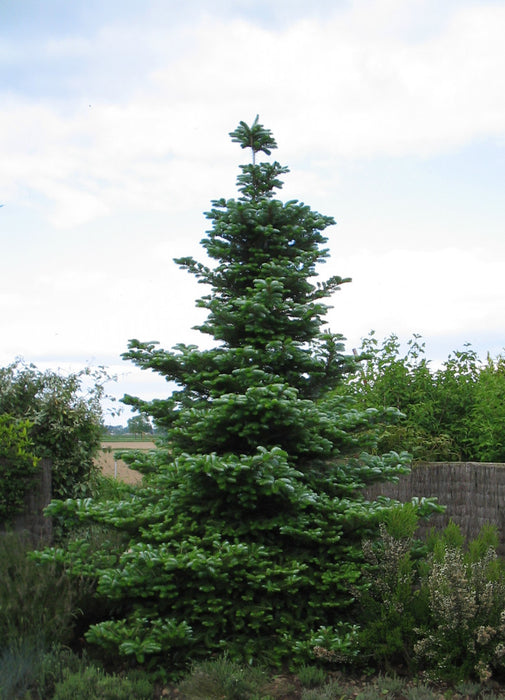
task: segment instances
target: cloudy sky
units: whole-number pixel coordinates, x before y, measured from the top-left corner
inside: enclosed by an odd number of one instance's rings
[[[505,83],[504,0],[120,0],[2,0],[0,7],[0,199],[0,362],[3,367],[19,355],[43,368],[66,369],[105,364],[119,378],[111,394],[133,393],[148,398],[166,393],[164,380],[138,371],[120,358],[129,338],[158,341],[167,349],[179,342],[208,342],[190,328],[203,319],[193,302],[205,290],[171,261],[182,254],[203,258],[199,244],[209,224],[203,215],[213,198],[234,196],[236,174],[246,155],[227,137],[241,119],[251,122],[257,114],[278,140],[277,160],[290,167],[281,197],[298,199],[338,221],[328,232],[331,256],[321,273],[353,277],[334,298],[328,326],[347,337],[349,351],[373,328],[381,338],[393,332],[403,339],[420,332],[435,363],[469,341],[480,354],[499,354],[505,346]]]

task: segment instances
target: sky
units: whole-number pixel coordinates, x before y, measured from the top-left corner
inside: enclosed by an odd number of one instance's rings
[[[323,278],[336,274],[353,279],[332,298],[327,329],[344,334],[349,353],[373,329],[380,339],[394,333],[403,341],[419,333],[434,365],[468,342],[481,356],[501,354],[505,347],[505,42],[505,0],[125,0],[1,0],[0,13],[0,367],[20,357],[42,368],[65,372],[104,365],[118,380],[106,387],[112,396],[136,395],[146,399],[166,396],[170,388],[161,376],[141,371],[121,358],[130,338],[158,342],[168,350],[181,341],[207,347],[209,339],[191,328],[205,318],[194,302],[206,290],[172,261],[174,257],[190,255],[205,261],[200,243],[210,225],[204,215],[213,199],[235,197],[238,166],[249,158],[227,135],[243,120],[250,123],[257,114],[279,143],[274,157],[290,169],[279,197],[300,200],[338,223],[326,232],[331,256],[320,271]],[[127,408],[118,416],[107,415],[106,422],[126,423]]]

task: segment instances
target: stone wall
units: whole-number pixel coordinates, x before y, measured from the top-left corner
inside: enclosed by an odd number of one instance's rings
[[[440,503],[446,506],[446,513],[433,515],[429,521],[421,526],[419,535],[423,534],[432,527],[444,527],[450,518],[459,525],[464,535],[469,538],[474,538],[485,523],[497,525],[501,541],[500,553],[505,554],[505,464],[465,462],[467,463],[419,463],[414,465],[410,473],[401,477],[398,483],[388,483],[374,484],[365,491],[367,498],[372,499],[382,495],[404,502],[408,501],[413,497],[436,497]],[[18,515],[10,526],[17,531],[25,530],[29,532],[35,542],[50,542],[52,535],[52,520],[43,516],[43,510],[51,500],[51,464],[49,460],[41,460],[41,470],[36,483],[26,496],[24,511]]]
[[[382,494],[405,503],[415,496],[437,497],[439,502],[446,506],[446,513],[432,516],[426,525],[422,526],[421,533],[432,527],[444,527],[450,519],[457,523],[466,537],[472,538],[476,536],[483,525],[489,523],[496,525],[499,531],[501,543],[501,553],[505,555],[505,464],[464,462],[465,463],[419,463],[414,465],[410,474],[402,476],[398,483],[375,484],[366,490],[367,497],[372,499]]]

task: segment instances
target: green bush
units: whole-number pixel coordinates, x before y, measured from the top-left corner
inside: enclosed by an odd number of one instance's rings
[[[94,479],[98,472],[94,459],[100,447],[102,418],[101,400],[104,394],[104,385],[110,378],[103,369],[94,370],[86,369],[63,376],[49,370],[42,372],[33,365],[17,361],[0,370],[0,415],[7,414],[17,419],[30,421],[29,435],[33,443],[33,453],[40,458],[49,458],[52,462],[52,488],[54,497],[63,498],[89,496],[92,492]]]
[[[467,342],[462,350],[453,351],[437,371],[431,368],[425,356],[425,344],[417,333],[407,344],[407,351],[403,355],[398,337],[394,333],[380,343],[373,332],[362,341],[358,372],[339,388],[339,393],[356,398],[360,406],[376,408],[380,413],[383,427],[378,446],[379,451],[407,449],[417,461],[505,461],[505,405],[503,398],[505,391],[505,357],[501,355],[482,361]],[[390,406],[404,414],[400,420],[388,411]]]
[[[348,697],[342,684],[336,681],[331,681],[320,687],[308,689],[302,689],[301,700],[343,700]]]
[[[441,532],[432,532],[424,548],[414,546],[408,527],[403,527],[403,537],[401,522],[405,515],[399,508],[393,516],[394,526],[385,522],[381,527],[381,537],[377,542],[364,542],[364,556],[368,567],[365,575],[369,587],[358,595],[357,615],[360,625],[342,658],[377,668],[408,667],[410,671],[423,670],[434,679],[453,682],[469,680],[487,681],[492,677],[502,678],[505,673],[505,562],[496,555],[497,538],[496,528],[484,527],[479,536],[467,544],[458,527],[452,522]],[[331,648],[323,643],[322,647],[328,651],[325,657],[321,651],[320,656],[332,660]]]
[[[323,684],[327,675],[324,670],[316,666],[304,665],[297,670],[297,675],[303,687],[310,688]]]
[[[364,663],[375,668],[388,669],[402,665],[412,670],[413,660],[413,646],[416,640],[415,627],[426,619],[427,611],[426,595],[419,585],[420,575],[419,568],[422,563],[422,552],[413,537],[418,525],[418,518],[415,507],[411,504],[405,504],[392,510],[380,526],[380,538],[375,541],[366,540],[362,545],[366,567],[364,576],[368,586],[357,594],[359,604],[357,617],[361,627],[355,639],[360,651],[358,659],[360,664]]]
[[[97,477],[95,484],[95,493],[94,498],[98,501],[119,501],[130,494],[135,491],[135,485],[126,483],[117,478],[101,475]]]
[[[23,509],[24,499],[25,494],[38,470],[38,458],[32,453],[33,445],[30,435],[31,423],[27,420],[18,419],[8,414],[0,414],[0,524],[8,521],[18,512]]]

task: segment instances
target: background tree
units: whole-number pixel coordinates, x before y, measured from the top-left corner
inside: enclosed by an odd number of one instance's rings
[[[128,433],[135,435],[142,435],[146,433],[152,434],[153,430],[153,427],[150,420],[147,416],[143,415],[139,415],[128,419],[127,426],[128,424]]]
[[[30,421],[29,436],[33,444],[33,452],[39,458],[48,458],[52,460],[52,488],[54,497],[65,498],[90,495],[97,470],[94,459],[100,447],[102,416],[101,400],[104,394],[104,384],[110,377],[102,370],[94,371],[87,369],[64,376],[51,371],[40,371],[34,366],[17,361],[0,370],[0,416],[6,414],[21,420]]]
[[[362,361],[359,372],[338,388],[338,393],[354,397],[362,407],[372,406],[384,412],[383,427],[377,450],[405,448],[418,460],[433,461],[505,461],[505,409],[503,399],[505,392],[505,358],[500,356],[482,361],[468,343],[462,350],[453,351],[439,369],[432,368],[425,356],[425,344],[418,334],[408,341],[406,353],[402,351],[398,338],[394,333],[380,342],[373,332],[362,341],[361,352]],[[403,419],[392,422],[386,409],[390,405],[403,413]]]
[[[346,626],[362,567],[361,539],[372,535],[390,507],[387,501],[368,503],[361,489],[371,482],[394,477],[406,469],[406,455],[373,456],[361,449],[374,446],[373,424],[378,411],[359,411],[349,397],[329,393],[355,365],[343,352],[342,336],[322,330],[328,306],[322,302],[347,281],[337,276],[316,282],[316,266],[328,256],[322,231],[335,222],[297,201],[279,202],[274,196],[287,169],[275,161],[256,164],[257,153],[268,153],[276,147],[272,134],[256,120],[249,126],[243,122],[230,136],[244,148],[252,148],[252,163],[242,166],[238,179],[239,199],[216,199],[207,217],[213,224],[202,244],[215,265],[213,269],[188,257],[175,261],[211,288],[197,303],[209,312],[199,330],[213,337],[215,346],[205,351],[182,343],[170,351],[132,339],[125,357],[179,385],[170,398],[151,401],[126,396],[128,403],[166,429],[166,446],[135,462],[146,474],[144,485],[120,503],[54,502],[51,512],[120,529],[130,535],[127,544],[105,565],[104,552],[91,553],[86,549],[55,553],[78,573],[86,573],[95,556],[99,594],[114,604],[116,612],[110,619],[92,626],[85,637],[116,654],[135,656],[141,662],[151,655],[168,655],[174,670],[191,658],[224,649],[232,658],[261,659],[272,664],[307,659],[318,640],[334,648],[346,643]]]

